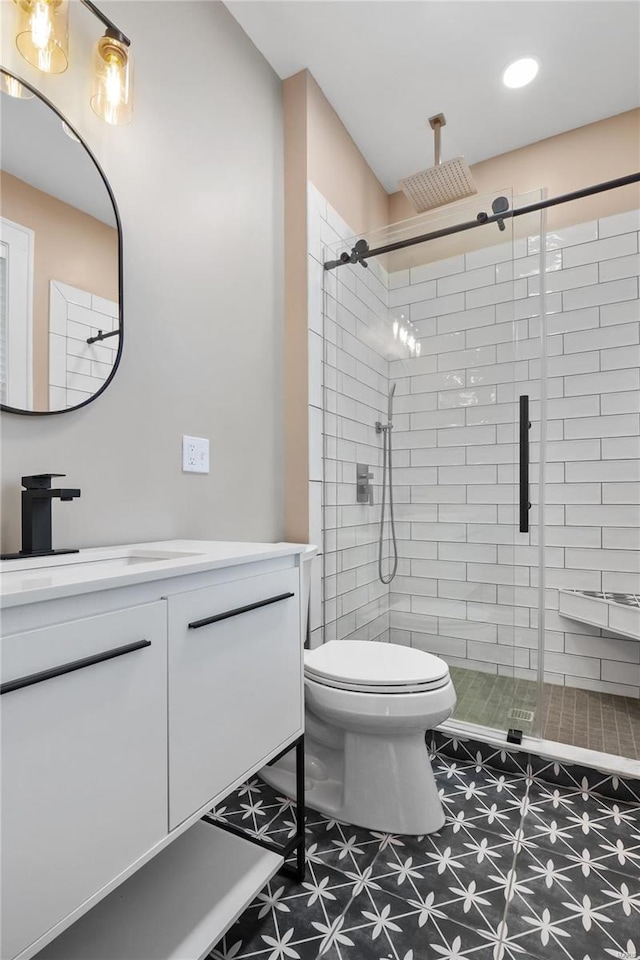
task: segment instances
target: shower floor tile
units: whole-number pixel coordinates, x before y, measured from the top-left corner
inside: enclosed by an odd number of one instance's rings
[[[574,688],[544,683],[540,736],[546,739],[638,760],[640,760],[640,700]],[[458,697],[454,718],[459,721],[502,729],[517,728],[527,734],[534,731],[534,720],[521,717],[517,719],[509,715],[513,708],[535,715],[537,708],[537,686],[534,682],[522,679],[495,675],[458,667],[451,667],[451,673]]]
[[[521,960],[525,957],[563,960],[640,956],[640,805],[600,795],[585,785],[550,783],[514,762],[512,772],[492,768],[477,752],[453,758],[445,737],[431,759],[447,815],[441,831],[421,838],[383,834],[332,821],[309,809],[307,817],[307,878],[303,885],[276,875],[213,950],[211,960],[459,960]],[[257,778],[223,801],[215,815],[280,839],[295,827],[292,805]]]

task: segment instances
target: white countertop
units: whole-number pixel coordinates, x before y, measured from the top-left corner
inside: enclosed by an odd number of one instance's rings
[[[0,605],[4,608],[158,580],[307,552],[316,553],[318,549],[304,544],[231,542],[188,540],[174,540],[83,549],[76,553],[34,558],[0,561]]]

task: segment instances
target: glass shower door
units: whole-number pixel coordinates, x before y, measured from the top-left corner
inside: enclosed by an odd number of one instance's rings
[[[469,393],[465,410],[464,452],[468,478],[465,491],[465,505],[458,509],[460,519],[466,519],[466,542],[458,548],[466,564],[466,661],[452,666],[459,697],[453,720],[464,725],[471,724],[516,737],[538,733],[539,711],[540,596],[545,586],[540,581],[541,559],[539,497],[543,397],[541,376],[540,215],[533,213],[507,221],[500,242],[495,243],[489,228],[482,233],[486,246],[464,256],[469,282],[488,281],[480,293],[483,306],[494,304],[482,318],[475,312],[476,297],[470,296],[461,325],[465,325],[468,360],[474,364],[467,371]],[[539,193],[512,198],[514,206],[519,209],[541,198]],[[449,631],[450,625],[440,623],[440,632]],[[442,545],[440,554],[456,549]],[[495,268],[495,281],[491,281],[491,269]],[[490,271],[473,275],[475,269]]]
[[[509,728],[531,731],[536,699],[536,590],[531,571],[538,553],[529,533],[520,533],[520,394],[534,400],[537,299],[528,242],[511,217],[474,229],[448,234],[449,229],[488,213],[499,196],[507,210],[513,206],[511,192],[502,190],[394,226],[364,238],[371,249],[428,233],[445,231],[447,235],[370,259],[367,271],[358,263],[327,272],[325,280],[325,527],[328,540],[324,586],[326,638],[380,639],[413,646],[444,658],[449,663],[459,697],[453,720],[464,725],[479,724],[504,734]],[[393,569],[394,540],[386,485],[386,523],[380,525],[384,446],[391,439],[397,575],[387,585],[380,580],[377,560],[382,542],[382,577],[387,580]],[[357,503],[358,463],[371,473],[373,502]],[[325,259],[336,260],[355,244],[350,240],[331,245]],[[394,388],[391,430],[376,433],[375,422],[388,423],[389,393]]]

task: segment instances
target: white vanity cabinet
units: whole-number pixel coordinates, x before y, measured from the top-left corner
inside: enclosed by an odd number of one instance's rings
[[[0,566],[0,596],[3,607],[0,666],[1,884],[0,890],[1,960],[192,960],[200,960],[283,863],[283,858],[200,819],[213,805],[303,734],[303,682],[300,592],[302,546],[286,544],[228,544],[195,540],[94,550],[55,559],[50,565],[36,560]]]
[[[0,702],[1,742],[1,804],[2,958],[13,958],[155,845],[167,833],[166,678],[166,601],[161,601],[2,638],[2,681],[5,686]]]
[[[299,636],[299,607],[297,570],[286,570],[169,597],[169,630],[172,640],[169,651],[169,753],[170,775],[169,822],[172,829],[219,792],[246,773],[302,725],[302,693],[291,695],[299,689],[302,651]]]

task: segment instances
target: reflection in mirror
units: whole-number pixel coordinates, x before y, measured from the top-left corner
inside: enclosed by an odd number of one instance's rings
[[[111,377],[119,360],[121,319],[119,258],[119,233],[116,209],[102,175],[88,150],[57,112],[37,96],[24,97],[28,89],[3,73],[0,101],[0,401],[4,408],[31,413],[51,413],[73,408],[90,400]],[[7,95],[19,88],[23,96]]]

